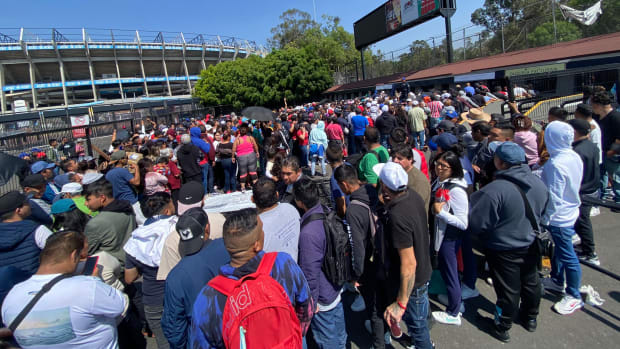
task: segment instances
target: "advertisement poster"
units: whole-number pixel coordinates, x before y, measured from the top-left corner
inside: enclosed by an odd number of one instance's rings
[[[440,0],[391,0],[385,4],[387,31],[388,33],[396,30],[403,26],[408,24],[422,17],[433,13],[440,8]]]
[[[402,24],[401,15],[401,0],[389,0],[385,5],[386,20],[387,30],[388,33],[396,30],[400,28]]]
[[[77,138],[86,137],[86,129],[84,128],[80,128],[80,126],[88,126],[89,124],[90,118],[88,114],[84,115],[75,117],[73,116],[70,117],[71,123],[71,127],[75,129],[72,130],[73,138]]]

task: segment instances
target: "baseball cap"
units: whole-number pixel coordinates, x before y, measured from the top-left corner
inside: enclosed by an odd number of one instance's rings
[[[590,133],[591,127],[588,121],[581,119],[572,119],[567,122],[573,127],[575,131],[582,135],[587,135]]]
[[[83,188],[81,184],[80,183],[72,182],[73,183],[68,183],[62,186],[61,193],[76,194],[81,193]]]
[[[419,105],[419,101],[415,100],[413,100],[412,104],[415,106]]]
[[[191,136],[188,134],[183,134],[181,137],[181,143],[183,144],[187,144],[191,143]]]
[[[179,252],[182,257],[193,254],[199,251],[204,244],[205,227],[209,223],[207,215],[201,207],[194,207],[183,213],[179,218],[176,224],[176,230],[180,237],[179,245],[178,246]]]
[[[56,201],[51,207],[51,214],[55,215],[58,214],[67,212],[71,211],[76,208],[76,206],[75,202],[71,199],[63,199]]]
[[[35,174],[33,174],[28,176],[21,182],[21,186],[24,188],[28,187],[33,188],[35,188],[46,184],[45,178],[39,173]]]
[[[103,174],[99,173],[94,173],[90,172],[83,175],[82,182],[83,185],[87,185],[93,183],[97,181],[103,177]]]
[[[408,176],[402,166],[396,163],[392,162],[382,163],[373,166],[373,170],[379,177],[382,183],[388,187],[391,191],[396,192],[402,191],[407,188],[408,180]]]
[[[525,153],[522,147],[513,142],[507,141],[498,146],[495,151],[495,155],[500,159],[506,163],[514,165],[524,163],[526,158]]]
[[[201,207],[204,194],[204,187],[200,182],[192,181],[187,183],[186,183],[181,187],[179,191],[178,208],[178,214],[181,215],[188,210],[195,207]]]
[[[449,133],[443,133],[439,135],[438,135],[434,141],[437,145],[437,146],[442,148],[443,151],[446,151],[450,149],[454,144],[458,143],[458,139],[453,134]]]
[[[24,205],[27,201],[27,197],[23,194],[17,191],[11,191],[1,196],[0,197],[0,215],[3,215],[7,213],[11,212],[20,207]]]
[[[459,116],[457,112],[454,110],[447,110],[445,114],[446,117],[453,119],[453,118],[457,118]]]
[[[456,127],[454,123],[450,121],[446,120],[442,120],[438,125],[437,128],[440,129],[447,131],[451,131],[452,130]]]
[[[115,152],[111,155],[111,161],[118,161],[125,158],[126,156],[126,152],[123,150],[119,150]]]
[[[33,174],[36,174],[46,169],[50,169],[55,167],[55,164],[46,162],[47,161],[37,161],[31,166],[31,170]]]

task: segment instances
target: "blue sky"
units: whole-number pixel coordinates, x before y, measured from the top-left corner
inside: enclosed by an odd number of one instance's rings
[[[82,28],[106,28],[140,30],[173,31],[191,33],[216,34],[252,40],[264,45],[270,34],[270,29],[278,23],[280,14],[290,8],[297,8],[313,14],[313,0],[242,0],[230,1],[208,0],[108,0],[104,1],[84,0],[21,0],[19,1],[3,1],[3,9],[0,13],[0,27],[5,28]],[[353,32],[353,23],[386,1],[382,0],[316,0],[317,18],[324,14],[340,17],[342,25],[349,31]],[[445,31],[443,18],[437,18],[433,20],[378,43],[375,47],[385,52],[406,46],[415,40],[443,35]],[[485,0],[459,0],[457,4],[457,11],[453,19],[453,30],[471,25],[470,18],[472,12],[483,4]],[[480,29],[467,29],[472,34]],[[9,32],[0,28],[0,33]]]

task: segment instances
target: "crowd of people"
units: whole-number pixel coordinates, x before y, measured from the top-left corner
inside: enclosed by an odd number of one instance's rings
[[[92,146],[98,156],[87,156],[82,140],[51,140],[49,150],[21,154],[30,164],[30,173],[21,180],[22,191],[12,191],[0,196],[0,292],[3,347],[47,347],[144,348],[146,336],[154,336],[158,348],[242,348],[306,347],[308,331],[319,348],[345,348],[348,340],[343,291],[352,293],[351,311],[364,314],[374,348],[383,348],[394,339],[418,349],[434,347],[428,321],[461,326],[466,300],[479,296],[476,284],[480,272],[488,273],[497,297],[494,317],[488,320],[488,333],[506,343],[514,320],[531,332],[536,332],[542,289],[558,295],[555,311],[564,316],[582,308],[580,260],[599,265],[590,217],[598,214],[597,201],[606,197],[620,204],[620,113],[613,108],[611,96],[599,86],[577,108],[573,120],[562,107],[550,108],[547,123],[534,122],[511,102],[511,115],[487,114],[482,108],[492,100],[509,98],[501,85],[492,89],[478,82],[449,90],[417,91],[404,96],[379,95],[362,99],[279,108],[273,121],[255,121],[245,116],[230,115],[197,117],[162,126],[146,118],[133,135],[124,130],[115,132],[108,150]],[[253,207],[216,216],[202,209],[207,197],[250,190]],[[553,242],[550,277],[542,278],[540,267],[548,230]],[[430,312],[429,290],[438,284],[446,285],[437,298],[444,310]],[[577,236],[581,241],[578,255],[573,244]],[[535,94],[520,87],[519,94]]]

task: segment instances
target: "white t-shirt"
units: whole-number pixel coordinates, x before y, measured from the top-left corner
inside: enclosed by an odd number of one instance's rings
[[[591,140],[597,147],[599,151],[599,163],[600,165],[603,161],[602,152],[602,135],[600,127],[596,121],[592,120],[588,122],[595,128],[591,130],[590,135]]]
[[[264,245],[263,250],[266,252],[287,252],[297,263],[298,255],[298,250],[300,230],[300,216],[295,207],[287,203],[279,203],[278,206],[268,211],[264,212],[259,215],[263,223],[264,237]]]
[[[45,246],[47,238],[51,235],[52,235],[52,232],[46,227],[43,225],[41,225],[35,229],[35,241],[38,247],[42,250]]]
[[[118,348],[118,341],[116,319],[126,311],[128,304],[127,296],[121,292],[105,284],[99,278],[88,276],[74,276],[60,281],[46,294],[38,301],[13,334],[21,348]],[[2,308],[2,317],[6,324],[10,324],[43,286],[59,274],[34,275],[29,279],[13,287],[5,299]]]

